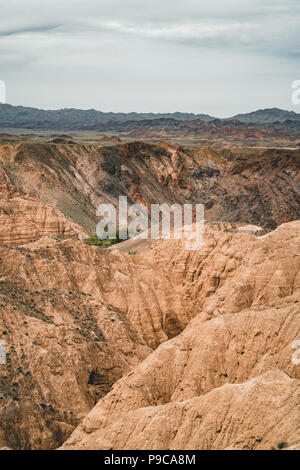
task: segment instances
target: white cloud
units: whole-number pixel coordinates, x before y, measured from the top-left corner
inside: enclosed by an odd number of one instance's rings
[[[7,82],[8,101],[18,104],[52,107],[68,106],[93,107],[117,110],[171,111],[176,109],[188,111],[230,114],[254,107],[271,105],[290,107],[290,82],[300,78],[299,44],[300,0],[198,0],[84,0],[11,0],[1,5],[0,34],[1,79]]]
[[[226,23],[222,24],[188,23],[166,25],[162,27],[154,27],[156,26],[146,24],[142,26],[136,25],[128,25],[117,22],[99,22],[98,25],[105,29],[119,33],[132,34],[148,38],[174,40],[207,39],[212,39],[233,38],[242,40],[245,39],[247,32],[253,32],[259,29],[261,27],[257,24],[245,23]]]

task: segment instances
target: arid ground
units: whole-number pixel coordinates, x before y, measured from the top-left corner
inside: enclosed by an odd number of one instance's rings
[[[300,339],[300,134],[296,124],[253,125],[238,123],[166,120],[164,124],[136,125],[137,129],[103,132],[35,134],[2,133],[0,147],[0,339],[6,346],[6,364],[0,365],[0,448],[27,449],[242,449],[300,448],[300,366],[295,342]],[[199,250],[187,251],[182,240],[125,241],[110,248],[86,245],[85,240],[96,232],[96,210],[101,202],[117,204],[119,195],[126,195],[130,203],[203,203],[205,207],[205,243]]]

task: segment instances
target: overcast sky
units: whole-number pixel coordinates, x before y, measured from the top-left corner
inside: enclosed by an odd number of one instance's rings
[[[205,113],[222,117],[266,107],[279,107],[300,112],[300,107],[291,103],[291,82],[300,78],[300,0],[294,0],[68,0],[0,0],[0,79],[6,82],[8,103],[54,109],[63,107],[94,108],[105,111],[173,112],[178,111]]]

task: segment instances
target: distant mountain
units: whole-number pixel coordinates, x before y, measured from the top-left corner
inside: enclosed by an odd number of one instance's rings
[[[104,112],[93,109],[83,110],[73,108],[56,110],[46,110],[21,106],[15,106],[7,104],[0,104],[0,129],[21,129],[66,131],[94,131],[98,132],[107,131],[125,131],[138,129],[142,127],[152,127],[152,126],[165,128],[183,125],[190,123],[191,126],[200,124],[210,123],[218,127],[230,121],[231,125],[238,127],[241,123],[245,125],[249,124],[264,125],[277,124],[296,129],[300,122],[300,115],[292,111],[283,110],[276,108],[259,110],[245,114],[241,114],[225,119],[219,119],[205,114],[183,113],[179,112],[169,113],[124,113]]]
[[[271,123],[282,123],[287,120],[292,121],[300,121],[300,114],[296,113],[292,111],[288,111],[277,108],[272,108],[268,109],[262,109],[252,112],[244,114],[239,114],[227,119],[236,119],[244,123],[266,124]]]
[[[123,123],[129,121],[155,120],[158,119],[173,119],[179,121],[189,121],[199,119],[205,122],[211,121],[215,118],[205,114],[182,113],[178,112],[172,113],[123,113],[103,112],[92,109],[88,110],[72,109],[50,110],[44,110],[35,108],[19,106],[14,106],[7,104],[0,104],[0,127],[4,128],[47,129],[87,130],[93,129],[98,125],[102,125],[110,123]]]

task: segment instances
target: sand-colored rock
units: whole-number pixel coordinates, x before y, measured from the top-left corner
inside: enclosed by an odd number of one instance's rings
[[[88,237],[88,233],[76,224],[68,220],[59,210],[31,199],[27,200],[19,197],[0,200],[0,243],[4,245],[13,246],[18,246],[38,240],[43,237],[70,237],[83,239]]]
[[[245,450],[262,449],[269,449],[281,441],[283,435],[290,443],[299,442],[300,436],[299,418],[300,406],[300,395],[299,381],[291,379],[281,371],[275,370],[253,379],[245,383],[236,385],[230,384],[215,389],[206,395],[168,404],[136,409],[130,412],[123,414],[106,426],[102,425],[96,432],[83,432],[85,424],[79,427],[65,444],[62,449],[161,449],[165,450],[174,449],[186,450],[191,449],[241,449]]]
[[[285,222],[300,218],[299,206],[300,156],[299,150],[254,149],[216,150],[201,148],[185,148],[161,143],[157,145],[143,142],[132,142],[111,146],[76,144],[54,144],[22,143],[0,144],[0,166],[10,181],[11,191],[30,195],[44,204],[56,207],[69,219],[94,234],[97,221],[95,210],[100,203],[109,202],[117,206],[118,195],[127,195],[130,202],[142,202],[148,207],[154,203],[182,203],[200,202],[205,205],[207,220],[233,222],[258,225],[270,230]],[[2,176],[0,172],[0,195]]]
[[[200,305],[198,313],[181,334],[161,345],[131,373],[116,383],[109,394],[104,397],[89,414],[67,442],[63,448],[151,448],[268,448],[281,440],[293,444],[299,441],[299,401],[300,371],[298,366],[292,362],[292,345],[300,335],[299,232],[300,222],[295,222],[281,226],[267,236],[257,237],[248,233],[220,228],[208,229],[207,247],[192,254],[179,250],[181,241],[155,242],[153,247],[154,258],[177,287],[185,281],[197,294],[190,290],[191,308]],[[186,415],[182,403],[199,399],[205,410],[212,408],[207,422],[195,424],[195,412]],[[245,407],[247,418],[231,404],[236,398],[227,401],[226,390],[241,390],[236,384],[248,391],[249,382],[258,384],[252,397],[242,393],[238,406]],[[287,399],[290,407],[287,413],[286,423],[282,424],[280,406],[273,405]],[[237,261],[233,269],[226,270],[226,260],[222,251],[236,255]],[[268,386],[264,395],[259,393],[262,379],[255,379],[274,370],[267,380]],[[282,386],[286,381],[293,384],[292,398],[284,396]],[[223,275],[220,283],[211,284],[211,272],[215,275],[216,270]],[[219,428],[213,431],[217,435],[222,431],[222,436],[210,436],[213,424]],[[252,401],[258,408],[251,417],[251,405]],[[210,287],[208,297],[204,274]],[[227,419],[234,431],[227,430]],[[123,425],[132,422],[134,427]],[[191,271],[197,266],[197,274]]]
[[[15,191],[10,179],[5,171],[1,166],[0,168],[0,197],[3,198],[10,198],[17,195],[17,192]]]
[[[65,442],[63,448],[113,448],[242,449],[269,448],[283,441],[292,449],[299,444],[299,365],[292,362],[293,345],[300,337],[300,221],[284,223],[271,232],[259,230],[257,223],[270,228],[298,215],[297,197],[298,153],[291,159],[283,152],[262,152],[240,159],[228,152],[192,151],[178,147],[133,143],[109,147],[88,145],[12,144],[0,147],[0,340],[6,344],[7,363],[0,366],[0,447],[22,449],[55,448]],[[115,202],[119,193],[128,195],[137,202],[165,202],[208,201],[207,218],[234,222],[206,222],[204,245],[199,250],[187,251],[181,240],[127,241],[109,250],[86,246],[81,240],[95,225],[95,208],[99,202]]]
[[[291,343],[299,336],[299,221],[282,226],[266,236],[257,236],[246,230],[240,231],[230,224],[212,225],[207,228],[204,247],[194,252],[186,252],[181,241],[156,241],[137,256],[115,250],[111,252],[88,246],[76,239],[60,241],[45,239],[19,247],[1,246],[0,251],[1,312],[2,316],[1,338],[9,347],[9,367],[2,366],[1,390],[4,395],[1,444],[13,447],[20,445],[27,448],[50,448],[62,442],[101,396],[105,395],[83,422],[82,429],[100,431],[106,418],[111,424],[123,414],[138,409],[158,406],[203,396],[224,385],[242,383],[276,368],[296,379],[300,375],[291,363]],[[123,379],[110,388],[125,373]],[[9,431],[12,425],[16,435]]]
[[[76,290],[40,287],[36,291],[30,283],[20,279],[2,279],[0,283],[0,340],[6,344],[7,363],[0,366],[0,445],[7,445],[13,448],[53,448],[62,443],[99,398],[109,391],[113,383],[125,373],[129,371],[151,352],[120,311],[111,306],[104,304],[89,294]],[[27,249],[26,256],[33,256]]]
[[[298,220],[287,224],[283,224],[275,230],[263,236],[252,234],[247,231],[242,231],[229,224],[217,224],[206,227],[205,236],[205,243],[201,249],[193,251],[187,251],[183,241],[160,241],[153,245],[151,253],[155,261],[163,270],[182,297],[190,300],[201,315],[203,320],[229,313],[237,313],[252,306],[265,305],[269,306],[276,305],[285,297],[291,295],[299,289],[300,285],[300,224]]]

